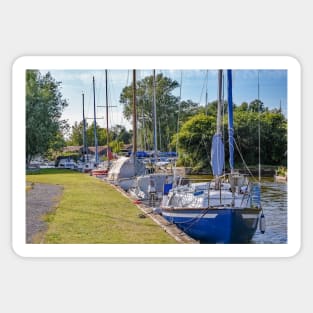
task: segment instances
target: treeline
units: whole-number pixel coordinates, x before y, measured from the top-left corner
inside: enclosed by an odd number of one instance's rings
[[[63,99],[60,90],[60,82],[58,82],[52,77],[50,73],[43,75],[37,70],[27,70],[26,73],[26,153],[26,164],[27,168],[32,159],[37,155],[53,155],[54,151],[57,151],[63,148],[65,144],[63,133],[69,128],[67,122],[61,119],[61,115],[64,108],[68,105],[65,99]]]
[[[210,169],[210,159],[211,141],[216,129],[217,101],[210,102],[204,107],[190,100],[183,101],[172,94],[173,90],[180,87],[178,83],[160,74],[156,76],[156,107],[157,141],[158,149],[162,151],[178,150],[180,165],[189,166],[200,169]],[[258,165],[259,155],[258,144],[259,140],[258,129],[260,123],[261,150],[260,155],[262,164],[273,165],[287,165],[287,120],[280,109],[270,109],[257,99],[249,103],[245,102],[240,105],[234,105],[235,152],[235,165],[241,167],[245,161],[248,165]],[[153,76],[149,76],[137,82],[137,113],[139,145],[144,149],[153,149]],[[124,117],[130,121],[132,117],[132,84],[124,88],[119,99],[124,106]],[[224,129],[224,141],[226,149],[226,158],[228,158],[228,144],[227,129],[228,125],[227,104],[225,100],[223,109],[224,115],[223,125]]]
[[[257,100],[249,104],[245,103],[239,106],[234,106],[235,167],[242,167],[244,163],[250,165],[254,165],[258,164],[259,158],[259,124],[260,126],[260,155],[262,164],[271,165],[287,165],[287,121],[285,117],[279,109],[270,110]],[[194,167],[197,170],[210,169],[210,163],[211,141],[216,129],[216,102],[208,104],[206,108],[199,109],[199,113],[195,115],[183,124],[177,136],[173,137],[172,144],[173,147],[177,145],[180,158],[179,160],[181,165]],[[224,110],[226,112],[223,119],[223,134],[225,149],[225,158],[227,161],[229,157],[228,148],[228,120],[226,104]],[[227,167],[228,162],[224,162]]]
[[[193,167],[200,170],[210,168],[210,159],[211,141],[216,129],[216,115],[217,101],[210,102],[204,107],[190,100],[182,100],[178,97],[173,95],[173,91],[180,87],[178,82],[160,74],[156,75],[156,111],[157,137],[158,151],[178,151],[180,164]],[[39,154],[53,158],[57,157],[64,146],[75,145],[83,145],[83,122],[77,122],[70,128],[66,121],[61,120],[62,111],[68,105],[60,91],[60,82],[56,82],[50,74],[42,75],[37,70],[27,70],[26,75],[26,158],[27,164],[35,155]],[[245,102],[240,105],[234,105],[235,153],[235,162],[237,167],[243,164],[242,156],[248,165],[254,165],[258,163],[258,128],[260,122],[261,136],[261,163],[269,165],[287,165],[287,120],[279,109],[271,110],[260,101],[255,100],[250,103]],[[153,136],[153,91],[153,76],[148,76],[136,82],[137,94],[137,135],[138,149],[149,150],[154,149]],[[117,152],[125,144],[132,142],[132,131],[128,131],[123,125],[117,125],[109,129],[109,140],[112,150]],[[132,118],[133,93],[132,84],[123,88],[120,97],[120,103],[124,105],[123,116],[131,122]],[[228,158],[227,113],[227,103],[225,102],[223,112],[224,141],[226,149],[226,159]],[[97,135],[98,145],[107,145],[107,131],[97,125]],[[87,127],[86,133],[88,146],[94,146],[94,124],[90,123]],[[67,140],[63,139],[68,132]]]
[[[112,148],[113,152],[119,152],[123,145],[131,143],[132,137],[132,131],[128,131],[124,126],[120,125],[115,125],[109,129],[109,146]],[[79,146],[83,145],[83,121],[79,122],[81,123],[75,122],[71,129],[71,132],[69,138],[66,142],[67,146]],[[107,137],[108,139],[107,129],[102,128],[97,124],[96,125],[97,143],[99,146],[103,146],[107,145]],[[95,146],[94,125],[94,121],[90,125],[86,124],[86,146]]]
[[[162,73],[156,75],[156,114],[157,136],[157,142],[158,150],[165,151],[172,149],[171,145],[172,137],[177,133],[178,125],[178,120],[183,123],[197,112],[198,108],[198,104],[191,101],[183,101],[178,97],[171,94],[174,90],[180,87],[177,81],[164,76]],[[154,127],[153,108],[153,100],[154,94],[153,75],[144,78],[136,82],[136,86],[137,130],[137,140],[139,148],[145,150],[150,150],[154,148],[153,131]],[[120,98],[120,103],[124,105],[123,113],[125,118],[130,121],[132,120],[133,94],[133,86],[131,84],[123,89]]]

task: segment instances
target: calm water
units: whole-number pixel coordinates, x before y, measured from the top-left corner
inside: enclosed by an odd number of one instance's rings
[[[263,211],[265,216],[266,226],[265,234],[261,234],[258,228],[253,238],[251,243],[276,243],[274,244],[283,243],[287,243],[287,183],[275,183],[271,181],[262,181],[262,201]]]
[[[261,234],[259,226],[251,242],[252,244],[256,244],[263,243],[268,244],[272,243],[274,244],[287,243],[287,183],[274,183],[273,179],[263,179],[262,182],[262,190],[261,197],[263,210],[265,217],[266,226],[265,233]],[[205,180],[212,177],[193,175],[188,177],[192,179],[196,179],[201,182],[202,178]]]

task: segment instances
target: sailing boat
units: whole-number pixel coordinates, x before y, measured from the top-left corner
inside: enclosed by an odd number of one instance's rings
[[[156,172],[156,166],[161,164],[157,162],[158,160],[157,135],[157,122],[156,97],[156,79],[155,70],[153,70],[153,122],[154,154],[154,159],[155,173],[137,176],[136,180],[132,186],[128,191],[132,197],[137,200],[144,201],[148,202],[149,206],[156,207],[160,205],[162,198],[164,194],[168,194],[169,188],[171,188],[175,181],[175,179],[179,180],[179,177],[174,177],[173,173],[163,172]]]
[[[107,179],[110,182],[115,185],[117,185],[123,189],[123,190],[128,191],[135,181],[137,175],[142,175],[146,173],[145,165],[136,158],[137,150],[137,141],[136,118],[136,71],[134,68],[133,73],[133,152],[131,157],[121,157],[114,162],[108,172]]]
[[[95,79],[93,75],[93,88],[94,110],[94,124],[95,156],[95,161],[91,161],[89,158],[88,147],[87,147],[86,126],[85,110],[84,101],[84,93],[82,93],[82,97],[83,117],[83,162],[79,164],[78,169],[83,172],[85,173],[89,173],[90,172],[97,167],[99,163],[98,156],[98,146],[97,142],[96,123],[97,118],[96,115],[95,92]]]
[[[112,158],[112,154],[110,150],[109,143],[109,135],[108,116],[108,71],[106,68],[105,73],[105,80],[106,100],[106,121],[107,141],[107,153],[106,151],[107,157],[107,162],[106,167],[103,163],[99,164],[99,166],[91,171],[93,177],[94,176],[95,176],[99,178],[103,178],[108,175],[108,172],[110,168],[110,161]]]
[[[165,219],[177,226],[190,236],[202,243],[248,243],[252,238],[256,231],[261,211],[262,211],[260,198],[260,183],[250,183],[247,177],[240,174],[234,170],[234,152],[232,94],[232,74],[231,70],[227,70],[228,83],[228,116],[229,120],[228,125],[230,164],[231,171],[228,175],[228,180],[225,180],[225,175],[223,174],[224,164],[224,145],[222,139],[222,121],[221,116],[222,94],[222,77],[223,71],[219,69],[218,76],[219,94],[217,114],[217,129],[212,141],[211,162],[214,178],[211,182],[199,183],[194,183],[187,186],[178,186],[170,190],[168,195],[163,197],[163,201],[160,207],[161,213]]]

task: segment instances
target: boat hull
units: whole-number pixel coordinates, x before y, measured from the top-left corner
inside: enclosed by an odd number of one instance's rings
[[[249,243],[256,231],[258,224],[260,209],[248,208],[241,209],[231,208],[217,208],[202,209],[186,208],[182,209],[168,208],[162,208],[162,216],[170,222],[175,224],[183,231],[201,243]]]

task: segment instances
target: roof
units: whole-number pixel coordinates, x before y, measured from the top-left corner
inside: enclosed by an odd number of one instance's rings
[[[63,152],[80,152],[80,150],[81,150],[83,146],[68,146],[63,148]]]
[[[132,144],[124,144],[123,147],[123,149],[131,150],[133,146]]]
[[[98,146],[98,153],[100,153],[107,150],[107,146]],[[94,154],[95,152],[95,148],[94,146],[90,146],[89,148],[88,146],[89,151],[93,152]]]

